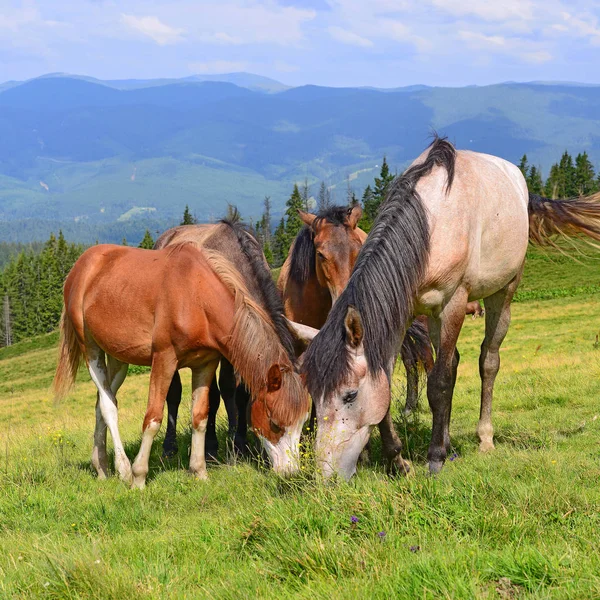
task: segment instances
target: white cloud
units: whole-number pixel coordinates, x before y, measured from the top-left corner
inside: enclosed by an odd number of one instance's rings
[[[515,19],[533,20],[538,13],[534,10],[534,6],[532,2],[528,0],[498,0],[494,1],[486,0],[470,0],[466,1],[448,0],[430,0],[432,5],[449,13],[456,16],[472,16],[477,17],[486,21],[503,21]]]
[[[184,40],[185,29],[175,28],[163,23],[157,16],[148,16],[138,17],[134,15],[121,14],[121,22],[130,28],[152,39],[161,46],[180,42]]]
[[[498,35],[486,35],[477,31],[459,30],[456,36],[457,39],[464,42],[470,48],[491,55],[499,54],[512,57],[518,61],[535,64],[539,64],[547,62],[553,58],[551,53],[541,44],[528,40],[516,37],[512,38]],[[481,55],[476,59],[481,60]]]
[[[342,28],[338,26],[331,26],[327,28],[330,36],[337,41],[345,44],[363,47],[372,47],[374,42],[353,32]]]
[[[192,63],[188,65],[191,72],[199,74],[220,74],[244,71],[248,69],[248,63],[241,61],[235,61],[215,60],[217,61],[201,62]]]
[[[590,42],[594,45],[600,45],[600,28],[598,23],[598,19],[591,15],[587,15],[587,19],[579,18],[567,12],[562,12],[563,25],[555,25],[556,29],[573,33],[579,37],[589,38]]]

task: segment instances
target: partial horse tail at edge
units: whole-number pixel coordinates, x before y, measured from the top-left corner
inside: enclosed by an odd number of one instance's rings
[[[60,335],[58,363],[53,382],[53,387],[55,395],[55,400],[59,401],[64,398],[73,385],[82,357],[81,349],[71,320],[63,307],[60,324]]]
[[[560,200],[553,200],[529,193],[528,211],[529,215],[529,240],[536,244],[556,246],[554,239],[558,237],[571,237],[583,235],[600,242],[600,192],[590,196]]]

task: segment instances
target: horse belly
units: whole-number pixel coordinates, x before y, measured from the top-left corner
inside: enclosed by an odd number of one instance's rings
[[[481,241],[477,255],[468,268],[466,278],[470,285],[469,300],[475,300],[487,297],[503,288],[520,273],[525,257],[528,244],[529,226],[526,203],[518,196],[514,196],[509,199],[505,198],[483,219],[480,234]]]

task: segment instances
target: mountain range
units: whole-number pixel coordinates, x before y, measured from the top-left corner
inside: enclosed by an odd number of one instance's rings
[[[322,179],[330,186],[336,199],[344,201],[348,184],[360,195],[364,186],[376,176],[383,156],[399,172],[425,148],[433,130],[447,136],[460,148],[496,154],[516,163],[525,152],[531,164],[539,165],[545,174],[565,149],[574,154],[586,150],[595,166],[600,164],[600,87],[565,83],[506,83],[484,87],[443,88],[418,85],[386,90],[365,88],[289,87],[271,79],[245,73],[177,79],[105,81],[56,73],[28,81],[0,83],[0,222],[0,236],[11,237],[11,231],[23,230],[23,221],[31,218],[52,223],[85,223],[87,228],[96,224],[152,219],[167,223],[179,217],[187,203],[201,221],[222,216],[228,203],[237,204],[244,216],[258,217],[265,194],[272,197],[276,215],[281,214],[294,182],[307,180],[315,188]]]

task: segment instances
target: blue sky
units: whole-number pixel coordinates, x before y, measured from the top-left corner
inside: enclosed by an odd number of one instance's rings
[[[509,81],[555,80],[600,83],[600,2],[589,0],[308,0],[0,0],[0,81],[24,79],[55,71],[89,75],[105,79],[130,78],[181,77],[193,74],[247,71],[269,76],[291,85],[310,83],[324,85],[393,87],[418,83],[455,86]]]

